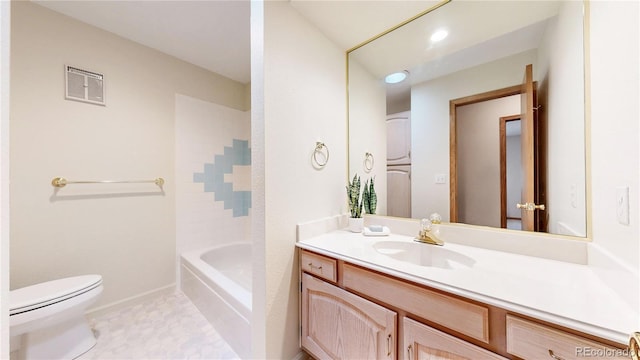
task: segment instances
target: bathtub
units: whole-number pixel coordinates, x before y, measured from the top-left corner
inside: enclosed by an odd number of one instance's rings
[[[251,262],[251,243],[234,243],[193,251],[186,252],[181,255],[180,280],[182,293],[186,294],[222,337],[242,359],[251,358],[251,329],[250,325],[252,301],[251,288],[252,271]]]

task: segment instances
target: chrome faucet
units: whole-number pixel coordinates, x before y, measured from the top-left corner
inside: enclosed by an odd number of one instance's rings
[[[432,214],[429,219],[421,219],[421,229],[418,235],[413,241],[434,245],[443,246],[444,242],[438,238],[439,234],[438,226],[441,222],[441,217],[437,214]]]

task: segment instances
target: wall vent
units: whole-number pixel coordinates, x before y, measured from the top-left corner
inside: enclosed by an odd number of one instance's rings
[[[65,65],[65,99],[79,101],[105,106],[104,75],[95,72],[89,71],[75,67]]]

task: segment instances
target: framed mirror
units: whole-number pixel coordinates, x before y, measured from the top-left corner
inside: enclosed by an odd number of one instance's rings
[[[349,179],[356,173],[364,179],[374,178],[378,195],[378,215],[421,218],[438,212],[445,221],[502,228],[518,229],[581,237],[587,236],[585,88],[584,3],[571,1],[455,1],[445,1],[393,30],[348,51],[349,142]],[[398,83],[386,83],[384,78],[395,73],[406,78]],[[527,101],[524,81],[529,68],[531,96]]]

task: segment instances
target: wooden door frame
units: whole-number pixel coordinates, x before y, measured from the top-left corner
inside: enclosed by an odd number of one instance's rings
[[[457,116],[457,108],[461,106],[469,105],[481,102],[492,100],[523,93],[523,88],[522,84],[516,85],[482,93],[456,99],[450,100],[450,222],[458,222],[458,216],[457,193],[458,188],[457,173],[457,134],[456,130]],[[537,87],[537,82],[534,82],[534,87]]]
[[[519,121],[521,118],[521,114],[501,117],[499,118],[500,124],[499,130],[500,134],[500,194],[501,211],[500,209],[501,217],[501,228],[507,228],[507,222],[508,218],[507,213],[507,167],[506,160],[507,156],[506,139],[506,123],[512,121]]]

